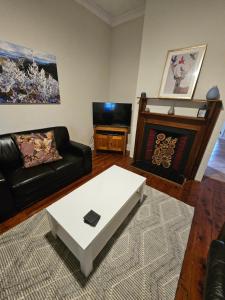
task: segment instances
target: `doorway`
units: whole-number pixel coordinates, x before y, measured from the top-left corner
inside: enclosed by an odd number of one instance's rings
[[[213,179],[220,181],[225,182],[225,121],[220,132],[219,138],[218,138],[211,155],[204,175]]]
[[[222,128],[222,129],[220,133],[220,138],[224,139],[225,141],[225,121]]]

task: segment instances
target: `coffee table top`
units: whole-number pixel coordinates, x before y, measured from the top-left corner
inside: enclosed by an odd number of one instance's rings
[[[146,178],[122,168],[114,165],[87,182],[86,183],[46,208],[47,211],[82,248],[86,249],[88,246],[129,199],[140,187],[146,180]],[[101,215],[101,218],[95,228],[83,222],[83,218],[91,209]]]

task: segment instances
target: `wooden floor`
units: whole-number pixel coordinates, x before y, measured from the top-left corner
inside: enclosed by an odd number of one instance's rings
[[[71,191],[91,178],[104,170],[114,164],[128,169],[147,177],[147,184],[184,202],[195,207],[195,212],[189,239],[176,295],[176,300],[198,300],[202,299],[203,291],[203,285],[205,273],[206,259],[209,246],[211,240],[216,238],[221,227],[225,220],[225,183],[216,181],[212,179],[205,177],[201,183],[190,181],[181,186],[159,178],[143,171],[137,169],[131,166],[131,159],[118,154],[101,153],[93,156],[93,170],[91,174],[66,187],[62,190],[30,207],[0,225],[0,233],[6,231],[49,205],[58,199],[63,195]]]

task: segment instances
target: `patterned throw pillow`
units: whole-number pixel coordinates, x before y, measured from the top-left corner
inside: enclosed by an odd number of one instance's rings
[[[41,133],[33,133],[29,134],[15,135],[15,139],[23,158],[24,162],[24,167],[27,168],[39,165],[45,163],[47,163],[58,160],[62,158],[57,151],[54,136],[54,132],[52,131]]]

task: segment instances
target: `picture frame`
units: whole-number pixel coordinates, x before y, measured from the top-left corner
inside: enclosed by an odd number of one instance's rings
[[[203,44],[195,46],[171,50],[168,51],[165,65],[160,87],[159,94],[159,98],[178,99],[191,99],[193,95],[202,64],[206,50],[207,46],[206,44]]]
[[[56,56],[52,54],[5,41],[0,40],[0,105],[32,105],[36,104],[57,105],[61,102],[60,97],[58,76],[56,60]]]
[[[206,107],[202,107],[201,109],[201,106],[198,110],[197,117],[200,118],[205,118],[207,114],[207,108]]]

